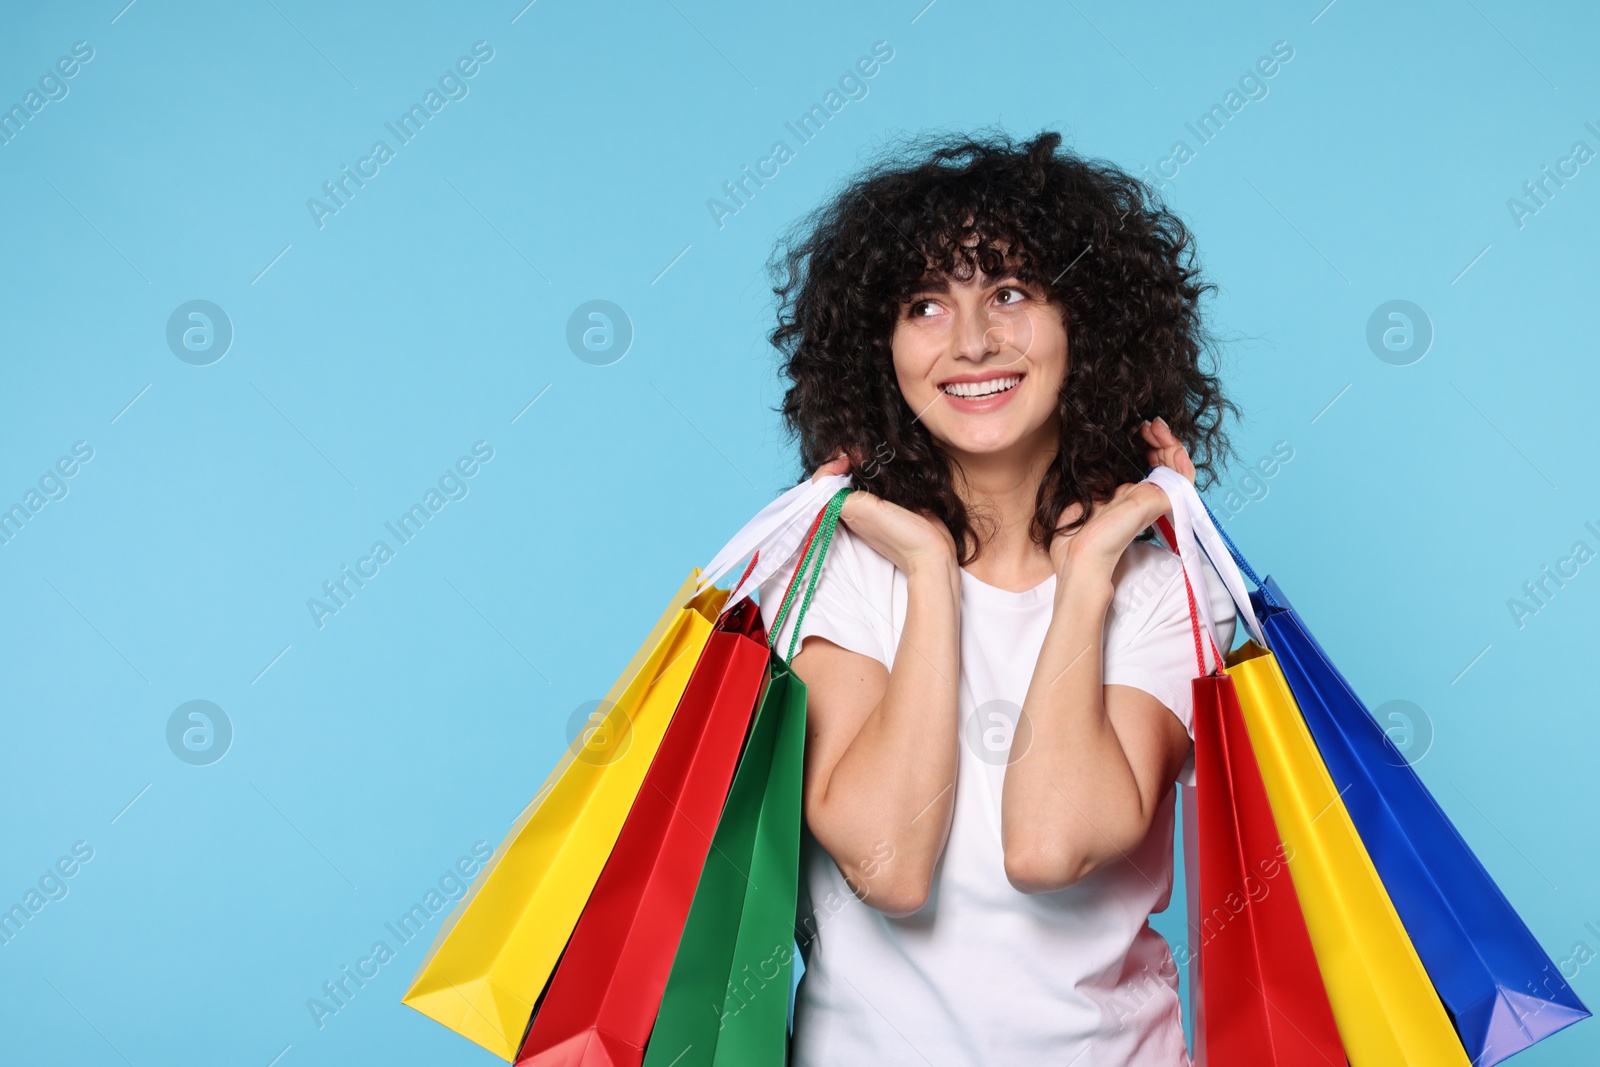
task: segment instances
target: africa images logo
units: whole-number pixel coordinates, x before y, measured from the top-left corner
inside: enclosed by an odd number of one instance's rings
[[[419,501],[384,526],[396,543],[392,546],[384,539],[375,540],[368,554],[357,559],[353,571],[350,564],[343,564],[337,577],[323,583],[323,597],[311,596],[305,602],[311,621],[321,631],[328,619],[343,610],[366,584],[380,574],[383,567],[396,557],[398,548],[409,544],[448,503],[465,499],[470,491],[469,483],[495,456],[494,448],[486,440],[479,440],[472,445],[471,456],[463,455],[438,478],[436,487],[430,486]]]
[[[738,214],[768,182],[778,176],[782,167],[796,158],[798,148],[810,143],[849,102],[865,100],[870,90],[868,80],[876,76],[895,56],[895,50],[885,39],[872,44],[871,55],[860,56],[852,67],[845,70],[836,81],[837,88],[829,87],[820,103],[815,103],[793,121],[784,123],[784,127],[797,143],[792,148],[786,139],[776,139],[767,155],[757,160],[754,169],[748,164],[742,164],[739,178],[723,182],[722,190],[726,198],[712,197],[707,200],[707,208],[719,231],[724,227],[726,219]]]
[[[349,164],[341,165],[339,176],[322,184],[325,199],[307,198],[306,206],[318,230],[325,228],[325,220],[343,210],[369,180],[375,179],[381,172],[381,168],[396,157],[397,149],[410,143],[449,102],[465,100],[470,91],[467,82],[494,58],[495,50],[485,41],[481,40],[472,45],[472,56],[462,56],[437,79],[437,88],[428,87],[420,103],[415,102],[394,121],[384,124],[396,142],[393,147],[384,139],[376,139],[367,155],[357,160],[353,171]]]

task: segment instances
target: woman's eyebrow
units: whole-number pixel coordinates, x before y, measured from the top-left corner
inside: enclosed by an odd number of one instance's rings
[[[950,278],[946,275],[940,275],[922,281],[912,289],[912,294],[947,294],[951,287]],[[1018,270],[1003,270],[993,275],[982,271],[983,285],[993,285],[1008,281],[1021,283],[1024,281]]]

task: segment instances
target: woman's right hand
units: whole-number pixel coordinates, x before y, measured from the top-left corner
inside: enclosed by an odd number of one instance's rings
[[[930,565],[954,566],[958,555],[953,538],[945,524],[930,513],[912,511],[861,489],[855,489],[845,497],[839,516],[854,534],[908,575],[914,570]],[[848,473],[851,465],[849,457],[842,455],[822,464],[812,475],[812,481],[825,476]]]

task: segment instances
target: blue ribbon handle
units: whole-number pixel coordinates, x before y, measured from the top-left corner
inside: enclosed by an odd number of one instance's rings
[[[1227,547],[1232,558],[1241,571],[1253,582],[1267,606],[1274,608],[1282,608],[1266,584],[1256,573],[1244,557],[1206,501],[1201,496],[1201,502]]]

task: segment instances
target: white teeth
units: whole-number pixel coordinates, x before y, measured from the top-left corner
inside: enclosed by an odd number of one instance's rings
[[[947,394],[970,398],[978,398],[1005,391],[1015,386],[1022,380],[1020,376],[991,379],[979,382],[954,382],[945,384],[942,388]]]

